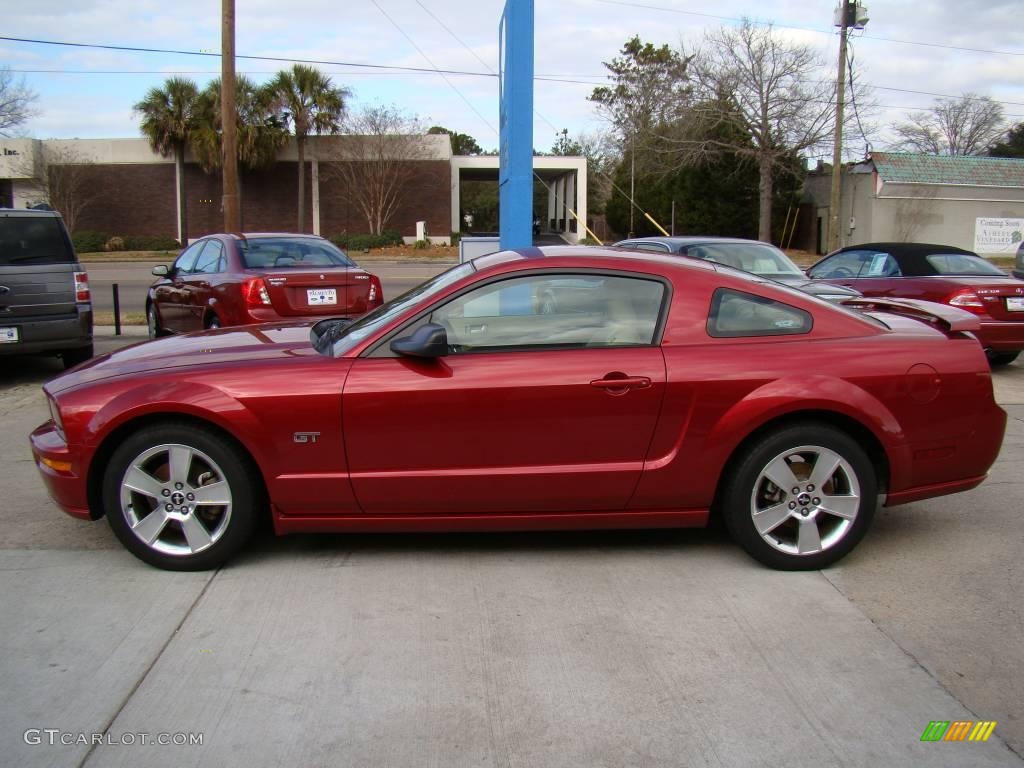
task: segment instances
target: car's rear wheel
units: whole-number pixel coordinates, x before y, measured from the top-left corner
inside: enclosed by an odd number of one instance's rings
[[[1003,352],[1003,353],[988,351],[987,355],[990,365],[994,367],[1004,366],[1013,363],[1018,357],[1021,352]]]
[[[221,328],[221,323],[219,319],[216,315],[211,315],[206,322],[206,329],[210,330],[215,329]]]
[[[251,464],[238,448],[225,438],[209,430],[188,424],[164,424],[144,428],[124,440],[112,455],[105,472],[103,492],[104,508],[111,528],[127,549],[140,559],[157,567],[173,570],[203,570],[219,566],[245,544],[252,532],[257,507],[261,505],[260,483]]]
[[[60,354],[65,369],[71,368],[94,357],[94,347],[92,343],[86,346],[67,350],[63,350]]]
[[[869,527],[877,505],[877,478],[872,464],[865,452],[849,435],[825,424],[806,423],[787,427],[754,442],[742,452],[724,490],[721,509],[726,526],[735,540],[753,557],[771,567],[786,570],[818,569],[833,564],[851,551],[864,535]]]

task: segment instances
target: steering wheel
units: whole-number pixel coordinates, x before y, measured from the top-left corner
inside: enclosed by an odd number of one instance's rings
[[[828,274],[827,278],[846,278],[853,277],[853,272],[849,268],[843,267],[837,267]]]

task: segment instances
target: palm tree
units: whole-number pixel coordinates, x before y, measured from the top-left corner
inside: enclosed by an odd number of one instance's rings
[[[331,79],[313,67],[297,64],[290,70],[281,70],[269,85],[275,96],[277,109],[286,124],[291,119],[295,134],[298,156],[298,232],[304,231],[305,221],[305,144],[308,134],[339,133],[346,99],[350,94],[347,90],[333,87]]]
[[[242,169],[251,170],[267,167],[275,161],[278,151],[288,139],[287,130],[273,110],[274,94],[269,88],[261,88],[244,76],[236,76],[236,123],[237,159]],[[199,95],[195,112],[196,124],[190,140],[191,149],[205,172],[212,173],[223,166],[222,119],[221,110],[221,80],[217,77]]]
[[[187,241],[186,205],[184,183],[184,153],[195,125],[194,114],[199,90],[194,81],[186,78],[171,77],[165,81],[163,88],[152,87],[143,99],[132,108],[142,116],[141,130],[148,137],[151,147],[165,157],[173,154],[175,161],[178,213],[178,238],[183,247]]]

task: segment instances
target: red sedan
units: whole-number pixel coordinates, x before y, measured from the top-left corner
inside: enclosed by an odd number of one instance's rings
[[[843,248],[825,257],[807,271],[808,276],[856,289],[866,296],[903,297],[944,303],[967,310],[980,318],[980,327],[977,333],[992,365],[1005,365],[1013,362],[1024,348],[1024,281],[1013,278],[975,253],[951,246],[927,244],[893,243],[873,243]]]
[[[260,234],[230,235],[218,234],[202,238],[185,249],[170,268],[160,265],[152,270],[159,279],[149,288],[146,309],[150,337],[237,325],[326,316],[357,316],[381,305],[383,301],[380,279],[361,269],[331,242],[317,236],[286,234]]]
[[[144,343],[96,359],[44,385],[53,416],[30,436],[35,459],[51,495],[68,514],[87,520],[105,516],[124,545],[145,562],[172,570],[214,568],[244,545],[259,518],[268,515],[278,533],[325,531],[420,531],[698,527],[720,514],[737,541],[753,556],[774,568],[807,569],[825,567],[849,552],[866,533],[878,503],[894,505],[974,488],[981,483],[1000,450],[1007,415],[995,404],[988,364],[976,337],[978,317],[957,309],[924,302],[861,299],[863,311],[835,305],[795,289],[711,262],[610,249],[546,248],[493,254],[459,265],[357,320],[251,326]]]

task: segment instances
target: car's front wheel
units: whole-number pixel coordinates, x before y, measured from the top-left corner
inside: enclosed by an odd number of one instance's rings
[[[734,539],[753,557],[771,567],[786,570],[819,569],[835,563],[853,549],[869,528],[877,503],[877,479],[873,465],[860,445],[844,432],[825,424],[808,423],[790,426],[762,437],[742,451],[722,494],[721,512],[727,527]]]
[[[237,446],[219,434],[192,424],[172,423],[145,427],[124,440],[112,454],[104,476],[103,499],[107,520],[120,541],[138,558],[154,566],[171,570],[202,570],[218,567],[246,543],[252,533],[255,515],[262,501],[257,473]]]
[[[157,310],[155,304],[151,303],[147,305],[147,317],[148,335],[151,340],[166,335],[160,324]]]

